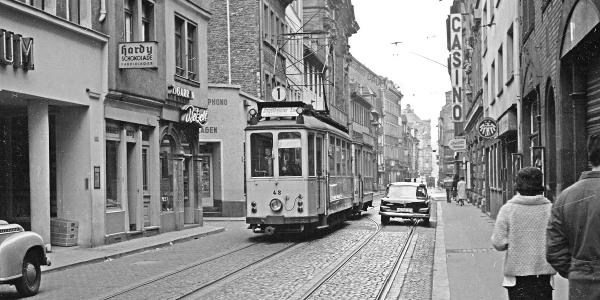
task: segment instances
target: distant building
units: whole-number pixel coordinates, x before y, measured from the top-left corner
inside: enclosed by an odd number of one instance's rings
[[[406,117],[409,127],[416,129],[416,137],[419,142],[417,149],[418,149],[417,170],[419,176],[426,177],[431,176],[433,167],[432,162],[431,128],[431,119],[422,120],[414,111],[408,103],[402,113]]]
[[[446,100],[445,105],[441,108],[437,126],[438,130],[438,161],[439,171],[438,180],[442,180],[447,176],[453,177],[455,173],[455,160],[454,151],[450,150],[449,144],[450,140],[454,138],[454,124],[452,121],[452,114],[451,110],[452,100],[452,91],[445,92]]]

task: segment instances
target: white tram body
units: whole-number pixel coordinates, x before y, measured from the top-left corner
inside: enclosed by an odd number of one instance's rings
[[[254,232],[264,232],[271,234],[278,232],[302,232],[325,227],[344,220],[348,215],[357,214],[372,202],[372,197],[365,202],[361,194],[356,193],[358,188],[352,160],[353,147],[352,142],[344,127],[324,117],[307,111],[302,102],[267,103],[259,103],[258,111],[251,112],[251,122],[246,128],[246,150],[245,148],[247,209],[246,222]]]

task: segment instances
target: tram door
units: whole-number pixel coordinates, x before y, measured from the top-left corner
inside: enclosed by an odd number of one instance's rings
[[[325,155],[326,155],[324,137],[321,133],[316,136],[316,154],[315,152],[316,160],[317,189],[317,197],[318,201],[317,206],[317,214],[324,214],[326,210],[327,188],[327,181],[325,175]]]

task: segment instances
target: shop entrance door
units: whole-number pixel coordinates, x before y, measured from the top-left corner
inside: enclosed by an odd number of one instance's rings
[[[190,175],[191,172],[189,171],[193,169],[193,161],[191,156],[186,156],[184,161],[183,172],[183,178],[184,200],[184,224],[194,224],[194,207],[192,198],[192,190],[193,184],[191,184],[192,178]]]
[[[203,207],[213,207],[214,205],[213,190],[212,186],[213,180],[212,159],[212,155],[208,154],[200,155],[201,160],[200,163],[200,185],[199,197],[201,200]]]

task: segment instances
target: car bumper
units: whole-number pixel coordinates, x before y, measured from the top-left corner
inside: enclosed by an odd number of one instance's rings
[[[380,211],[379,214],[383,216],[391,217],[404,218],[429,218],[431,214],[427,213],[412,213],[400,212],[384,211]]]

